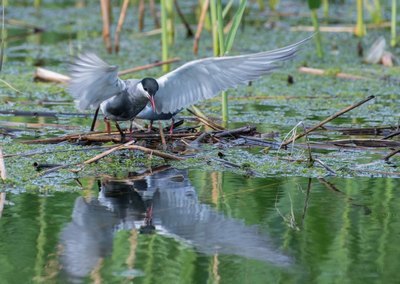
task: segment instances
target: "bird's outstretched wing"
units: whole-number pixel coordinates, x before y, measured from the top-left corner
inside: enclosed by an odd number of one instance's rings
[[[221,91],[246,83],[270,72],[279,67],[276,63],[288,60],[294,57],[300,46],[311,38],[312,36],[297,43],[275,50],[238,56],[218,57],[209,58],[192,61],[187,63],[173,71],[164,75],[157,80],[159,84],[159,89],[155,96],[156,111],[159,113],[166,113],[173,112],[179,109],[187,107],[200,101],[214,97]]]
[[[98,107],[101,102],[121,92],[126,86],[124,81],[118,78],[118,66],[110,66],[96,55],[92,53],[87,53],[78,56],[74,62],[70,64],[70,75],[71,79],[69,83],[69,93],[76,99],[78,108],[82,110],[87,109],[91,107],[94,108]]]

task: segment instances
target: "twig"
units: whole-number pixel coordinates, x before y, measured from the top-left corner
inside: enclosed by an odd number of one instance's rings
[[[370,96],[365,99],[346,108],[332,115],[326,119],[316,125],[317,126],[312,127],[306,131],[301,134],[299,134],[289,140],[282,143],[281,147],[284,147],[298,139],[317,129],[323,125],[338,117],[347,112],[375,98],[374,96]]]
[[[117,147],[112,148],[101,153],[90,159],[83,162],[83,164],[90,164],[97,161],[102,158],[114,152],[132,144],[136,142],[133,140],[124,144],[116,146]]]
[[[400,153],[400,148],[397,149],[391,152],[383,158],[383,160],[388,161],[390,158],[398,153]]]
[[[55,167],[49,169],[40,173],[39,176],[43,176],[50,173],[66,168],[74,166],[84,166],[92,163],[97,161],[114,152],[120,150],[130,149],[131,150],[138,150],[146,153],[152,155],[158,156],[165,159],[174,160],[183,160],[186,158],[177,156],[167,153],[159,151],[136,145],[131,145],[136,141],[130,141],[121,145],[115,146],[112,148],[99,154],[92,158],[81,163],[62,165]]]
[[[41,164],[37,162],[35,162],[32,164],[36,171],[42,171],[40,170],[46,169],[58,167],[61,165],[57,164],[47,164],[45,163]]]
[[[203,3],[203,4],[200,16],[199,21],[196,32],[194,40],[193,48],[193,52],[196,56],[198,54],[199,42],[200,38],[203,28],[207,13],[209,4],[209,0],[205,0]]]
[[[357,146],[378,148],[389,147],[400,147],[400,142],[398,141],[389,140],[375,139],[345,139],[341,140],[327,141],[326,143],[330,144],[339,145],[344,145],[353,144]]]
[[[303,121],[300,121],[287,133],[283,139],[283,141],[279,147],[277,153],[276,152],[277,156],[279,154],[279,150],[284,146],[282,146],[284,142],[289,136],[291,140],[293,141],[291,149],[291,154],[293,153],[294,147],[294,142],[293,137],[294,139],[297,135],[297,129],[302,123],[303,125]]]
[[[49,169],[41,172],[37,175],[39,176],[43,176],[53,172],[55,172],[61,169],[62,169],[78,165],[80,164],[68,164],[66,165],[62,165],[55,167]]]
[[[33,140],[23,141],[20,143],[29,144],[54,144],[66,141],[74,141],[79,140],[79,141],[102,142],[120,142],[120,136],[119,132],[112,132],[110,136],[107,132],[94,132],[89,134],[87,133],[72,134],[59,137],[54,137],[50,138]],[[159,134],[153,133],[133,133],[129,136],[136,139],[144,139],[155,140],[161,138]],[[168,136],[173,139],[180,138],[197,137],[201,133],[195,132],[197,133],[175,133]]]
[[[207,118],[203,115],[200,115],[200,114],[189,109],[186,110],[193,115],[201,122],[207,126],[215,130],[224,130],[224,128],[222,126],[218,125]]]
[[[219,138],[222,137],[231,136],[236,137],[237,135],[250,134],[255,132],[256,131],[256,127],[252,126],[245,126],[243,127],[231,130],[225,130],[214,134],[214,136]]]
[[[340,72],[332,74],[331,74],[325,70],[321,69],[306,67],[301,67],[297,70],[299,70],[299,72],[308,74],[317,75],[333,75],[338,78],[356,80],[370,80],[373,78],[369,78],[361,76],[344,73]]]
[[[138,150],[146,153],[152,155],[158,156],[165,159],[176,160],[183,160],[186,158],[178,156],[152,149],[147,148],[142,146],[134,145],[128,145],[130,146],[125,146],[121,149],[127,149]]]
[[[190,143],[191,144],[197,144],[202,142],[206,137],[212,135],[208,132],[203,132],[203,133]]]
[[[163,150],[166,150],[166,141],[164,135],[163,129],[161,123],[161,121],[158,121],[159,127],[159,131],[163,147]]]
[[[8,87],[14,91],[18,93],[23,94],[23,92],[21,92],[21,91],[17,89],[9,83],[6,81],[2,79],[0,79],[0,82],[4,84]]]
[[[400,131],[395,131],[397,132],[394,132],[382,138],[384,140],[394,137],[400,135]]]
[[[318,163],[326,169],[326,170],[335,175],[337,175],[337,174],[333,169],[328,166],[323,162],[319,159],[315,158],[314,161]]]

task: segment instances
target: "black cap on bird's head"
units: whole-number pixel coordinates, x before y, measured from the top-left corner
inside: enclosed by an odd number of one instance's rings
[[[141,82],[143,89],[145,92],[145,93],[151,104],[153,111],[155,111],[155,107],[154,96],[158,90],[159,88],[159,86],[157,82],[154,78],[143,78]]]

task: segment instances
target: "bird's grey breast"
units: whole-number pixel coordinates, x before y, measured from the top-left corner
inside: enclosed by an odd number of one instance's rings
[[[105,101],[101,105],[101,109],[105,115],[108,119],[120,121],[131,120],[147,105],[148,99],[137,91],[137,85],[139,81],[135,81],[128,80],[126,83],[126,88],[115,96]]]

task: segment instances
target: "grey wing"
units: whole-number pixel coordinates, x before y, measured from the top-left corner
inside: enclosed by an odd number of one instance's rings
[[[163,113],[173,112],[177,110],[194,104],[200,101],[214,97],[221,91],[246,83],[270,72],[279,67],[276,63],[288,60],[294,57],[300,46],[311,38],[312,36],[297,43],[275,50],[238,56],[207,58],[190,62],[163,76],[158,79],[159,89],[155,96],[156,112]]]
[[[96,55],[92,53],[87,53],[77,57],[75,61],[70,64],[70,75],[71,79],[68,88],[71,95],[76,99],[78,108],[82,110],[92,107],[94,108],[98,107],[101,102],[119,93],[125,89],[126,85],[124,81],[118,78],[118,66],[110,66]]]

